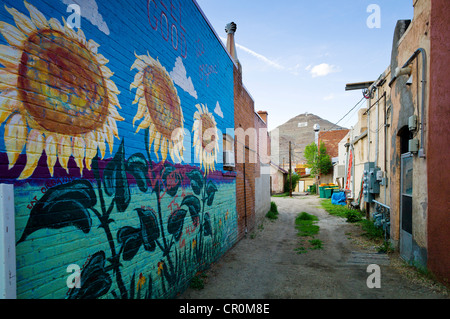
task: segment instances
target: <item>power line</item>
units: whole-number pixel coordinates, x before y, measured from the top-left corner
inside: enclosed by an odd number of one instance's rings
[[[338,121],[329,129],[327,130],[329,131],[335,127],[336,127],[339,122],[340,122],[356,108],[364,99],[365,101],[365,97],[364,97],[359,101],[358,102],[354,107],[353,107]]]

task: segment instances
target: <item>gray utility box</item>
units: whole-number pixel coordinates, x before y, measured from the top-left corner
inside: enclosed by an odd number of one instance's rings
[[[368,162],[364,164],[363,181],[363,189],[364,201],[370,203],[374,200],[374,195],[380,193],[380,181],[377,177],[377,173],[379,175],[380,168],[375,166],[375,162]]]

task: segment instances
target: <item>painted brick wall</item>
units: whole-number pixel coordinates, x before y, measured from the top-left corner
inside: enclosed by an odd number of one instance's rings
[[[69,0],[33,0],[27,1],[5,0],[0,8],[0,63],[0,183],[14,184],[16,216],[17,294],[19,298],[150,298],[173,297],[184,289],[194,274],[214,261],[235,243],[238,237],[235,177],[222,170],[222,133],[234,126],[234,81],[233,64],[195,2],[182,0],[147,0],[111,1],[77,0],[82,17],[76,15],[76,6],[67,11]]]

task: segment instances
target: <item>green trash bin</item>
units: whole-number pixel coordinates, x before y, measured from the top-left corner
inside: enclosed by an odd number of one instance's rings
[[[330,188],[328,187],[324,189],[324,195],[326,199],[331,198],[333,190],[333,188]]]
[[[325,187],[321,186],[319,186],[319,197],[321,198],[325,198]]]

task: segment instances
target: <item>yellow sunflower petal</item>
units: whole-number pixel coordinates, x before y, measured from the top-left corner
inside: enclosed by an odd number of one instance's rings
[[[116,121],[124,121],[125,119],[121,116],[120,115],[114,105],[110,105],[109,108],[109,116],[115,120]]]
[[[116,138],[120,140],[120,138],[118,134],[118,129],[116,123],[116,121],[112,118],[108,117],[107,121],[110,129],[113,133]]]
[[[121,108],[119,101],[117,97],[117,95],[110,91],[108,91],[108,98],[111,106],[112,105],[116,106],[120,108]]]
[[[140,71],[141,71],[147,67],[147,66],[141,57],[136,55],[136,52],[135,54],[136,58],[137,58],[131,67],[130,70],[137,69]]]
[[[29,35],[36,31],[36,27],[28,17],[18,11],[14,8],[8,8],[5,4],[5,9],[12,15],[15,21],[16,25],[24,34]]]
[[[141,122],[136,131],[137,134],[141,129],[145,129],[149,127],[152,122],[151,119],[151,117],[147,114],[142,122]]]
[[[2,21],[0,21],[0,32],[9,44],[16,47],[21,48],[24,42],[27,38],[20,30],[13,26],[9,24]]]
[[[108,79],[107,78],[106,82],[108,90],[113,93],[117,95],[121,93],[118,89],[115,83],[112,81]],[[102,69],[103,70],[104,68],[109,70],[110,69],[105,66],[103,66]],[[115,74],[113,73],[111,72],[111,74]]]
[[[150,131],[149,135],[150,134],[149,143],[149,147],[150,149],[155,139],[157,132],[157,131],[154,126],[153,123],[150,127]]]
[[[77,35],[77,37],[80,43],[83,43],[81,44],[86,45],[86,38],[84,33],[81,28],[78,28]],[[97,54],[96,58],[98,62],[100,62]],[[105,59],[107,64],[109,61]]]
[[[103,159],[105,155],[106,147],[105,142],[105,138],[103,134],[103,132],[97,131],[97,144],[99,148],[101,155],[101,159]]]
[[[59,142],[58,143],[58,158],[61,165],[66,171],[67,173],[69,172],[68,167],[68,163],[69,159],[72,154],[72,145],[70,136],[62,135],[61,134]]]
[[[92,53],[97,54],[98,50],[98,48],[100,45],[93,40],[91,38],[87,43],[87,47]]]
[[[18,75],[14,73],[11,73],[4,70],[6,69],[0,69],[0,85],[3,85],[8,88],[17,86]]]
[[[105,58],[102,54],[96,54],[96,59],[99,64],[104,65],[108,63],[109,61],[109,60]],[[79,33],[81,30],[82,29],[79,29]]]
[[[167,140],[166,138],[162,137],[161,148],[162,161],[164,162],[166,160],[168,151]]]
[[[142,86],[139,86],[137,89],[135,97],[135,100],[131,103],[134,104],[138,103],[140,99],[144,97],[144,90]]]
[[[38,29],[44,29],[49,27],[49,26],[48,22],[44,16],[37,8],[25,1],[23,2],[30,13],[30,16],[31,20]]]
[[[162,140],[161,142],[162,137],[160,133],[158,132],[157,132],[155,137],[154,146],[154,151],[158,161],[159,161],[159,159],[158,152],[161,145]]]
[[[7,69],[17,70],[18,65],[19,65],[22,54],[22,51],[10,46],[6,45],[0,45],[0,63],[4,65]]]
[[[56,163],[57,159],[57,138],[55,135],[51,134],[46,136],[45,143],[45,151],[47,158],[47,166],[52,177],[53,177],[54,171],[54,167]]]
[[[135,75],[133,83],[130,86],[130,92],[133,89],[135,89],[142,84],[144,72],[142,71],[140,71]]]
[[[11,114],[19,110],[21,106],[22,103],[17,99],[17,91],[9,91],[5,92],[2,92],[2,94],[0,97],[0,124],[4,122]]]
[[[133,126],[134,126],[136,121],[141,119],[143,116],[148,114],[148,110],[145,99],[142,99],[139,101],[138,110],[133,120]]]
[[[80,175],[82,175],[83,171],[83,162],[85,155],[86,144],[84,139],[81,137],[73,137],[72,141],[73,143],[73,155],[76,163],[80,170]]]
[[[26,143],[27,139],[27,132],[28,132],[25,120],[20,114],[16,113],[10,117],[5,126],[4,135],[4,141],[7,153],[9,164],[9,170],[14,166]]]
[[[108,79],[114,75],[114,71],[113,73],[107,66],[103,65],[101,67],[102,74],[106,79]],[[108,81],[107,82],[108,88],[113,85],[115,86],[115,84],[111,81],[106,80]],[[121,92],[117,90],[117,86],[116,88],[116,91],[112,91],[115,93],[118,94]]]
[[[64,28],[58,20],[54,18],[50,18],[49,21],[49,23],[52,29],[60,32],[64,33]]]
[[[26,148],[27,161],[24,169],[18,179],[20,180],[25,179],[31,176],[35,170],[44,149],[44,138],[39,130],[34,129],[30,131],[28,136]]]
[[[93,132],[89,132],[84,138],[86,145],[85,165],[88,170],[91,170],[91,165],[92,159],[96,156],[97,152],[97,144],[95,135]]]
[[[64,33],[70,37],[72,39],[76,41],[78,38],[77,34],[68,24],[64,18],[63,16],[62,18],[64,30]]]
[[[105,124],[103,128],[104,135],[109,146],[110,153],[112,154],[114,145],[114,135],[112,131],[109,126]]]

